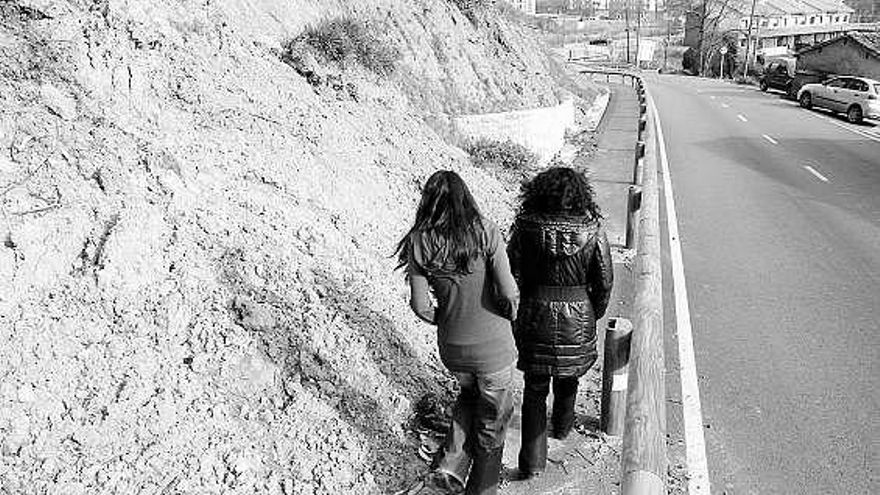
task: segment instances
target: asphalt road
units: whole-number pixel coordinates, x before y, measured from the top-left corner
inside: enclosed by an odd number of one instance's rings
[[[823,112],[805,110],[773,93],[763,94],[753,88],[697,78],[661,76],[650,84],[666,138],[686,276],[712,494],[880,494],[880,331],[880,125],[854,126]],[[668,370],[673,377],[677,371],[674,305],[666,304]],[[670,430],[673,447],[681,434],[675,387],[670,387]],[[664,291],[672,291],[671,279],[664,274]]]

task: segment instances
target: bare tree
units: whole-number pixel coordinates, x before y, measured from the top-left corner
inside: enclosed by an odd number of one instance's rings
[[[712,56],[723,46],[727,46],[735,51],[736,43],[736,37],[729,34],[731,26],[735,25],[738,17],[742,15],[744,0],[698,0],[691,3],[691,14],[696,16],[697,20],[696,24],[699,31],[698,50],[698,70],[700,74],[707,73],[707,64],[712,60]]]

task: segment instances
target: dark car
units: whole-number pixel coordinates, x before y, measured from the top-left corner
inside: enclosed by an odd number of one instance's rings
[[[771,88],[781,90],[789,94],[794,75],[793,65],[791,65],[785,60],[773,60],[764,70],[764,72],[759,81],[761,91],[766,91]]]
[[[785,96],[790,99],[796,100],[800,88],[806,84],[815,83],[823,81],[835,75],[823,71],[807,70],[799,70],[795,71],[795,62],[783,59],[773,60],[764,70],[764,74],[759,78],[759,84],[762,91],[766,91],[769,89],[776,89],[785,92]]]

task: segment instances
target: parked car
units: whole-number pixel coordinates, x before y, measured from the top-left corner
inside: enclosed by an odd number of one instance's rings
[[[798,101],[803,108],[819,107],[846,114],[849,121],[853,123],[859,123],[865,118],[880,118],[880,82],[867,78],[848,76],[843,76],[830,79],[822,83],[806,84],[798,92]]]
[[[774,60],[765,68],[762,76],[760,77],[759,84],[761,90],[766,91],[771,88],[781,90],[788,93],[793,80],[794,69],[786,60]]]
[[[786,97],[793,100],[797,100],[797,95],[801,87],[806,84],[824,81],[833,75],[829,73],[810,70],[795,70],[795,61],[787,59],[778,59],[772,61],[764,68],[764,72],[759,79],[759,86],[762,91],[766,91],[769,89],[777,89],[785,92]]]

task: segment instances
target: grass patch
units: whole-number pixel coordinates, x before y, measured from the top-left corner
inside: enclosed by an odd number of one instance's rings
[[[308,27],[303,33],[285,43],[282,59],[287,63],[298,58],[307,50],[324,59],[345,66],[352,63],[357,63],[376,74],[387,76],[394,72],[400,57],[399,53],[389,40],[376,33],[382,32],[381,26],[372,24],[347,17],[341,17],[322,21],[316,25]]]
[[[474,164],[478,166],[497,166],[507,169],[523,170],[535,166],[538,160],[537,155],[524,146],[509,140],[501,141],[485,138],[480,138],[465,143],[465,150],[470,156]]]

